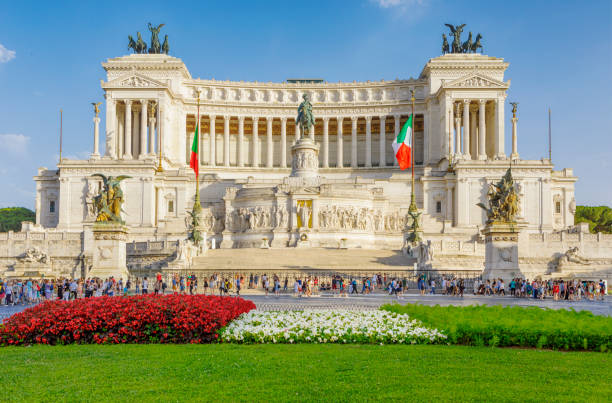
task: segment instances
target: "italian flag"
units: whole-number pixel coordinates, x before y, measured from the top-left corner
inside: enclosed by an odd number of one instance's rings
[[[405,123],[395,139],[392,144],[393,149],[401,170],[405,170],[411,166],[411,149],[413,125],[413,115],[411,115]]]
[[[198,153],[198,125],[196,125],[196,127],[192,145],[191,149],[190,162],[190,167],[194,170],[196,177],[197,180],[199,172]]]

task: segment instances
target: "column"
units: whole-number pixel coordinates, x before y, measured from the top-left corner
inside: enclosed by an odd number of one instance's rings
[[[151,115],[149,118],[149,135],[148,139],[149,141],[149,145],[148,149],[149,155],[155,155],[155,132],[156,120],[154,110],[154,108],[151,108]]]
[[[209,148],[210,153],[209,164],[212,168],[216,166],[216,129],[215,125],[216,121],[216,115],[209,115],[209,119],[210,123],[209,138],[210,143]]]
[[[106,121],[105,144],[105,155],[113,159],[117,157],[116,143],[118,136],[117,124],[116,117],[116,104],[115,100],[111,98],[111,95],[107,93],[106,96]]]
[[[504,148],[504,98],[497,98],[495,102],[496,112],[495,125],[496,123],[495,138],[495,159],[506,159]]]
[[[372,166],[371,157],[372,152],[371,145],[371,124],[372,116],[366,116],[366,145],[365,166],[369,168],[373,167]]]
[[[328,134],[329,126],[329,118],[324,116],[323,121],[323,161],[322,165],[324,169],[329,167],[329,132]]]
[[[486,126],[485,113],[486,99],[479,99],[479,112],[478,141],[478,160],[487,160],[486,149]]]
[[[312,124],[309,130],[309,136],[310,140],[315,141],[315,127],[316,121],[315,119],[315,123]]]
[[[230,164],[230,116],[226,115],[224,115],[224,166],[229,168]]]
[[[94,126],[94,138],[93,151],[91,155],[92,158],[98,158],[99,156],[99,125],[100,119],[97,115],[93,118]]]
[[[472,159],[476,159],[478,154],[478,148],[477,125],[477,110],[471,110],[470,113],[470,152]]]
[[[336,163],[337,168],[342,168],[343,166],[343,117],[337,117],[337,165]]]
[[[267,146],[266,159],[266,168],[273,168],[273,117],[267,117],[266,120],[267,127],[266,136],[267,134],[266,141]]]
[[[380,116],[380,123],[379,146],[379,167],[385,167],[386,165],[386,155],[385,151],[386,143],[386,138],[385,140],[386,135],[385,130],[386,130],[385,126],[386,116]]]
[[[252,117],[252,123],[253,151],[252,166],[259,167],[260,163],[260,152],[258,132],[258,117]]]
[[[454,113],[455,119],[455,156],[459,158],[461,155],[461,131],[460,120],[461,122],[460,113],[460,103],[456,103],[455,106],[455,115]]]
[[[519,157],[518,151],[517,148],[517,126],[518,118],[515,116],[513,116],[512,121],[512,148],[511,159],[515,160],[520,158]]]
[[[352,125],[351,140],[351,167],[353,168],[357,168],[357,127],[358,117],[352,117],[351,120]]]
[[[281,159],[280,165],[282,169],[287,167],[287,151],[286,134],[287,118],[283,116],[280,120],[281,124],[281,139],[280,143]]]
[[[237,157],[238,167],[243,167],[244,165],[244,149],[243,151],[244,143],[244,121],[245,117],[244,116],[240,116],[238,117],[239,123],[239,128],[237,148]]]
[[[470,99],[464,99],[463,104],[463,154],[465,159],[471,159],[470,152],[470,103]]]
[[[452,100],[448,96],[446,102],[448,113],[448,120],[446,124],[445,130],[449,129],[448,138],[444,142],[448,141],[446,153],[447,152],[450,157],[454,154],[452,138],[453,138],[454,114],[454,109]]]
[[[294,142],[296,142],[298,141],[300,137],[300,133],[299,122],[296,116],[295,123],[295,129]],[[305,136],[305,133],[304,134]]]
[[[200,122],[196,122],[198,129],[198,154],[199,152],[198,160],[199,166],[202,167],[204,164],[204,148],[203,144],[204,134],[202,131],[202,124],[203,116],[199,115]],[[196,119],[197,121],[198,117],[196,114]]]
[[[394,130],[394,134],[396,138],[400,131],[400,116],[401,115],[397,114],[395,115],[394,116],[394,126],[395,124]],[[394,166],[398,166],[399,164],[394,154],[393,156],[393,164]]]
[[[158,102],[156,123],[157,123],[156,129],[157,137],[157,153],[159,153],[161,157],[162,155],[163,157],[163,146],[162,142],[163,140],[162,136],[165,135],[165,132],[162,133],[162,111],[161,106]]]
[[[147,153],[146,154],[147,140],[147,112],[148,100],[140,100],[141,106],[141,111],[140,134],[140,143],[139,158],[141,159],[145,157]]]
[[[124,156],[123,154],[124,159],[132,159],[132,108],[131,110],[132,100],[126,100],[125,103],[126,110],[125,113],[125,126],[124,149]]]

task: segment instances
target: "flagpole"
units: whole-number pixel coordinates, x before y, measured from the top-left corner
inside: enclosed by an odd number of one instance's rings
[[[63,112],[61,108],[60,110],[60,128],[59,155],[59,161],[60,165],[62,161],[62,152],[63,132]]]
[[[551,122],[551,109],[549,106],[548,113],[548,142],[549,148],[548,152],[549,156],[549,162],[552,163],[552,141]]]
[[[199,214],[201,211],[200,197],[199,188],[199,167],[200,163],[199,159],[200,153],[200,142],[198,137],[197,145],[197,149],[196,153],[198,157],[197,160],[198,168],[196,172],[196,188],[194,204],[192,211],[195,214]],[[197,112],[196,129],[195,133],[200,137],[200,119],[199,110],[200,104],[199,106],[200,94],[201,90],[198,90],[197,93],[198,96],[197,101]]]
[[[414,156],[415,152],[414,143],[414,128],[415,124],[414,109],[414,105],[415,99],[414,94],[414,90],[411,89],[412,116],[411,141],[411,200],[409,208],[409,212],[415,212],[418,210],[416,205],[415,198],[415,193],[414,189],[415,185],[414,172]]]

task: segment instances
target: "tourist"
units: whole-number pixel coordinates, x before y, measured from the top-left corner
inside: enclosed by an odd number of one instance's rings
[[[148,280],[145,276],[142,282],[142,294],[144,295],[148,294]]]

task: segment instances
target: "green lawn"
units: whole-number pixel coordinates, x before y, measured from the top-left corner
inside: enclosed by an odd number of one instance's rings
[[[439,400],[470,401],[612,401],[612,356],[608,354],[583,352],[564,352],[460,346],[338,345],[225,345],[124,345],[102,346],[92,345],[9,347],[0,349],[0,401],[187,401],[356,401],[371,400],[432,401]]]

